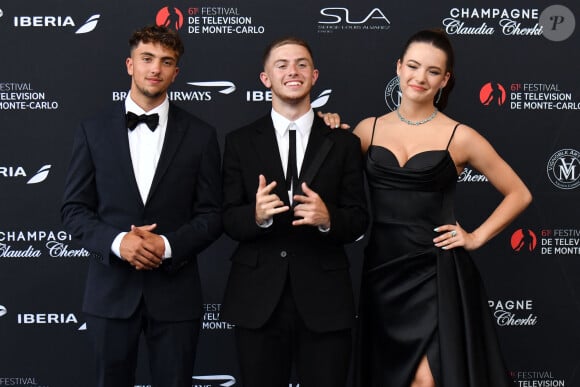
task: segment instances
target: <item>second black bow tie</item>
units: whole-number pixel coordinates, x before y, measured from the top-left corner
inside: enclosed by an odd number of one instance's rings
[[[144,123],[148,126],[151,131],[155,131],[158,125],[159,121],[159,115],[155,114],[145,115],[147,114],[138,115],[131,112],[127,112],[126,117],[126,123],[127,127],[131,130],[135,129],[139,123]]]

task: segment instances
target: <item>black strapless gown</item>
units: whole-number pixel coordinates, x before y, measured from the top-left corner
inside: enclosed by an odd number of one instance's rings
[[[358,387],[407,387],[411,384],[420,360],[427,355],[437,387],[506,387],[511,385],[502,357],[486,296],[479,273],[470,256],[463,248],[455,248],[448,251],[435,247],[432,240],[438,234],[433,230],[436,226],[455,223],[453,203],[457,173],[453,160],[447,150],[426,151],[414,156],[402,167],[389,149],[372,145],[367,154],[366,171],[369,184],[374,218],[371,235],[365,253],[361,291],[360,327],[356,366]]]

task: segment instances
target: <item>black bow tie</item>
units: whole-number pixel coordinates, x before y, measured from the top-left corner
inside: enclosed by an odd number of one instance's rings
[[[134,130],[139,123],[144,123],[148,126],[151,131],[155,131],[159,121],[159,114],[152,114],[148,115],[144,114],[140,115],[137,115],[131,112],[127,112],[126,117],[126,125],[130,130]]]

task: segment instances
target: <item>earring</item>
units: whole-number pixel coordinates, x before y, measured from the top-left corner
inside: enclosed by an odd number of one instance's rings
[[[443,88],[440,88],[436,99],[435,102],[436,103],[438,103],[440,100],[442,93]]]

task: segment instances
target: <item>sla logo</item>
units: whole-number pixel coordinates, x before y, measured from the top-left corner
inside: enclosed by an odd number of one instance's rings
[[[519,253],[527,251],[531,252],[534,251],[537,245],[537,237],[535,233],[531,230],[527,229],[518,229],[512,234],[511,239],[511,246],[514,252]]]
[[[7,314],[7,310],[5,306],[1,305],[0,306],[0,317],[2,317],[6,315]]]
[[[183,27],[184,21],[184,17],[182,12],[178,8],[174,7],[170,7],[166,6],[158,11],[156,17],[156,25],[171,28],[178,30]]]
[[[499,83],[495,83],[489,82],[480,89],[479,97],[482,104],[486,106],[490,106],[493,104],[497,104],[497,106],[501,106],[505,103],[506,99],[506,91],[504,87]]]
[[[350,12],[348,8],[338,7],[328,7],[320,10],[320,14],[328,19],[318,21],[319,24],[338,24],[345,23],[349,25],[362,25],[366,23],[370,20],[375,21],[379,21],[383,24],[389,26],[391,24],[389,20],[379,8],[372,9],[366,16],[361,19],[356,19],[350,15]]]
[[[27,174],[22,166],[15,166],[17,167],[9,166],[7,167],[3,166],[0,169],[0,177],[8,178],[27,177]],[[42,182],[46,180],[48,176],[50,171],[51,165],[44,165],[28,180],[26,184],[36,184]]]
[[[562,149],[553,154],[548,161],[547,170],[548,177],[552,184],[561,189],[567,190],[577,188],[580,184],[580,152],[573,149]]]
[[[76,27],[75,22],[71,16],[14,16],[13,21],[14,27],[42,27],[46,28],[63,27]],[[96,27],[100,18],[100,14],[96,14],[89,17],[75,32],[75,34],[84,34],[93,31]]]
[[[353,13],[349,8],[339,7],[329,7],[320,9],[321,18],[317,22],[317,32],[323,34],[330,34],[341,31],[346,32],[357,31],[372,32],[381,32],[388,31],[391,27],[391,23],[382,10],[378,8],[374,8],[367,13],[367,10],[361,12],[357,10]]]

